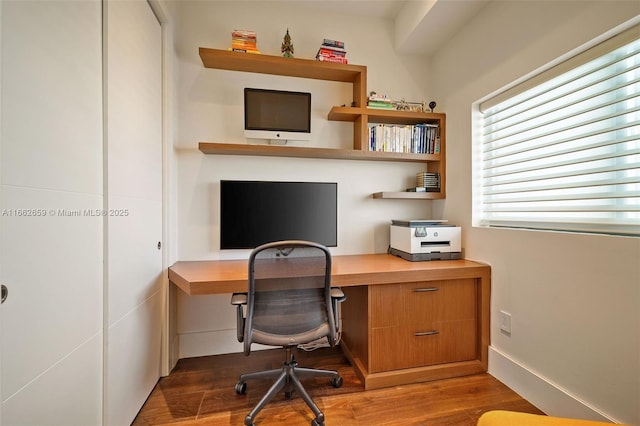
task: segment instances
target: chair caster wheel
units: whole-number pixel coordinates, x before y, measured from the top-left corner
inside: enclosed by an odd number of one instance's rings
[[[321,412],[316,418],[312,420],[311,425],[312,426],[323,426],[325,425],[324,418],[324,414]]]
[[[333,378],[331,381],[332,386],[335,388],[339,388],[342,386],[343,382],[343,378],[340,376]]]
[[[238,395],[242,395],[246,393],[246,391],[247,387],[246,382],[239,381],[235,386],[235,390]]]

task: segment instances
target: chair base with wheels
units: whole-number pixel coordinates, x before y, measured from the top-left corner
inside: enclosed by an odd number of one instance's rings
[[[311,398],[301,383],[299,378],[304,377],[317,376],[330,378],[330,384],[336,388],[340,388],[344,381],[337,371],[314,369],[299,367],[292,352],[292,347],[286,348],[286,359],[281,368],[279,369],[242,374],[235,388],[237,394],[245,394],[247,389],[247,380],[256,379],[277,378],[269,390],[252,410],[245,418],[244,423],[247,426],[254,426],[253,420],[259,412],[280,390],[284,389],[285,398],[292,399],[294,391],[297,391],[315,415],[315,419],[311,423],[312,426],[324,426],[324,415]]]

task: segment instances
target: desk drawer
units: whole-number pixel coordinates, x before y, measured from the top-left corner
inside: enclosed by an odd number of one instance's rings
[[[409,330],[395,327],[373,329],[371,335],[372,351],[370,373],[379,372],[441,364],[476,359],[476,322],[472,320],[464,320],[439,323],[434,323],[430,334],[416,334]]]
[[[370,336],[371,342],[370,372],[377,372],[477,359],[477,317],[475,280],[469,279],[378,286],[370,293],[372,310]]]

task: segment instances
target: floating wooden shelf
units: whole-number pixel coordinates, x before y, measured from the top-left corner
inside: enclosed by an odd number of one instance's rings
[[[328,114],[328,119],[334,121],[348,121],[353,122],[363,116],[367,116],[367,121],[373,123],[398,124],[406,125],[411,124],[429,123],[440,124],[445,118],[445,114],[439,113],[429,113],[410,111],[390,110],[356,107],[333,107]]]
[[[425,162],[440,162],[440,156],[438,155],[384,152],[377,152],[343,149],[297,147],[289,146],[267,145],[239,144],[225,143],[199,142],[199,150],[206,154],[231,155],[267,156],[284,157],[313,158],[351,160],[383,161],[406,162],[420,163]]]
[[[200,47],[199,52],[203,65],[207,68],[220,69],[286,76],[354,83],[359,81],[362,75],[366,73],[366,67],[357,65],[333,63],[306,59],[290,58],[259,54],[250,54]]]
[[[446,118],[445,114],[407,111],[372,109],[366,107],[367,92],[366,88],[367,74],[366,66],[325,62],[308,59],[290,58],[268,55],[243,53],[200,47],[199,52],[203,65],[207,68],[344,82],[353,83],[353,106],[335,106],[329,112],[327,118],[331,121],[352,122],[354,127],[353,149],[311,148],[287,146],[277,146],[199,142],[199,149],[206,154],[231,155],[249,155],[312,158],[425,163],[429,172],[440,173],[441,179],[441,193],[431,193],[380,192],[373,194],[374,198],[421,199],[436,199],[445,197],[446,179]],[[369,151],[368,136],[369,123],[397,124],[401,125],[425,123],[436,124],[440,126],[440,154],[424,154]]]
[[[425,200],[440,199],[444,198],[443,194],[439,192],[412,192],[400,191],[398,192],[378,192],[373,194],[373,198],[378,199],[400,199],[421,200]]]

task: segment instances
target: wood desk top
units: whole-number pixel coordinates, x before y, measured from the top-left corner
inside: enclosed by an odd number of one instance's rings
[[[366,254],[362,255],[345,255],[332,257],[332,286],[353,286],[418,281],[428,281],[465,278],[480,278],[486,281],[490,281],[490,265],[468,260],[454,260],[411,262],[389,254]],[[169,280],[189,295],[224,294],[246,291],[248,276],[247,259],[239,260],[191,261],[179,261],[169,268]]]

